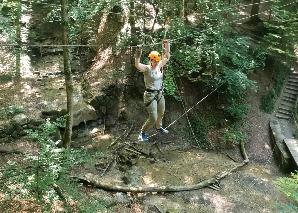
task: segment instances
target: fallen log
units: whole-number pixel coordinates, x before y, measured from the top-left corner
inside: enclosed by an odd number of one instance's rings
[[[233,172],[247,164],[244,162],[240,164],[227,171],[225,171],[214,177],[203,181],[193,185],[185,186],[152,186],[154,187],[148,186],[139,186],[135,187],[131,186],[122,186],[113,184],[109,184],[101,182],[101,178],[100,176],[89,173],[83,176],[74,176],[72,177],[82,182],[107,191],[124,192],[144,193],[147,192],[172,192],[189,191],[196,190],[210,186],[217,183],[220,180],[229,175]]]
[[[0,153],[7,154],[23,154],[25,153],[20,150],[12,148],[6,148],[2,147],[1,149],[0,147]]]
[[[245,149],[244,142],[242,141],[240,141],[240,150],[242,155],[244,159],[244,163],[249,163],[249,159]]]

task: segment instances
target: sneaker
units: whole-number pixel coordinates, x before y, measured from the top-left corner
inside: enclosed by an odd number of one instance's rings
[[[148,134],[144,133],[146,132],[141,132],[138,137],[138,140],[144,142],[148,142]]]
[[[158,132],[164,134],[168,134],[169,132],[169,131],[161,127],[162,128],[157,129]]]

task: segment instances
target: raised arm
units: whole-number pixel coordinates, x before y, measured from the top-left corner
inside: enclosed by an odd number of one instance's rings
[[[144,64],[140,63],[141,53],[142,55],[142,50],[143,49],[140,48],[136,49],[135,56],[135,67],[141,72],[145,72],[147,70],[147,66]]]
[[[170,44],[168,39],[166,39],[162,41],[163,45],[163,53],[161,62],[161,66],[163,66],[169,61],[170,57]]]

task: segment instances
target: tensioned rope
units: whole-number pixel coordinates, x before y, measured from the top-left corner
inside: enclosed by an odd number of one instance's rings
[[[21,44],[2,44],[4,43],[0,44],[0,47],[18,47],[22,46],[31,47],[66,47],[64,46],[73,47],[97,47],[100,45],[88,45],[70,44],[66,45],[60,44]],[[263,11],[253,15],[249,15],[249,16],[238,19],[228,22],[224,23],[227,24],[234,24],[232,23],[241,24],[239,23],[235,23],[249,18],[263,14],[270,11],[272,9],[268,9],[268,10]],[[151,47],[156,45],[160,45],[160,42],[156,42],[156,43],[145,45],[141,45],[143,47]],[[140,45],[130,45],[119,49],[124,49],[136,47],[140,47]],[[295,1],[288,4],[283,5],[279,7],[277,8],[279,9],[298,2]],[[173,39],[170,40],[172,41],[180,40],[187,37],[189,36],[183,36]]]

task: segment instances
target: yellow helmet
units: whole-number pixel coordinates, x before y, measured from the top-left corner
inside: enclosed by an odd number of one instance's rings
[[[148,58],[151,60],[155,60],[153,61],[159,62],[161,59],[160,54],[156,51],[151,51],[149,55],[148,54]]]

